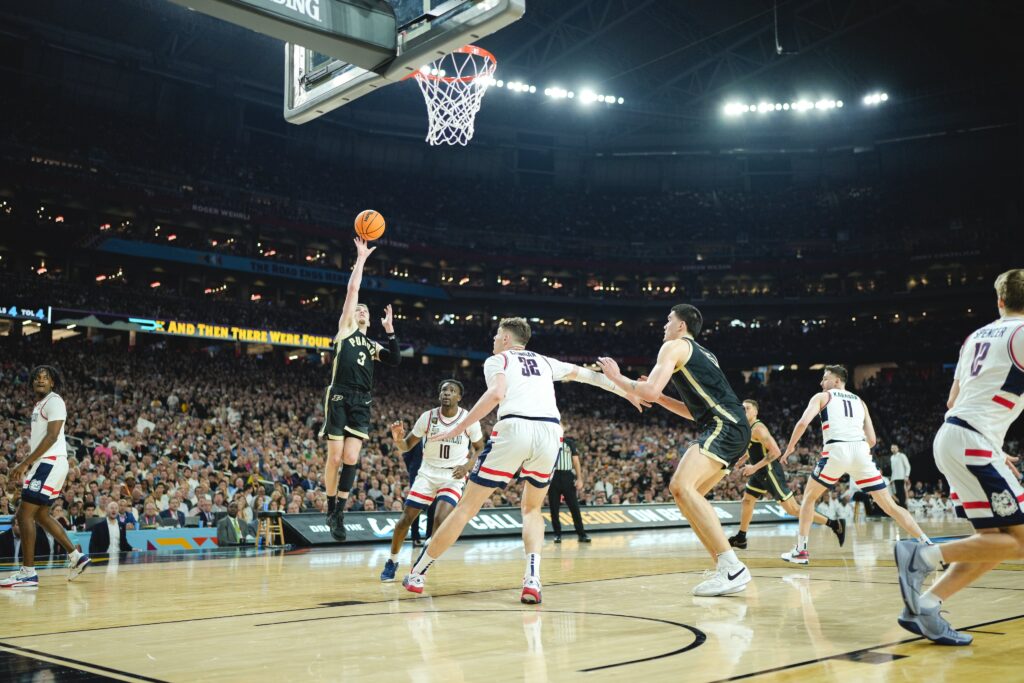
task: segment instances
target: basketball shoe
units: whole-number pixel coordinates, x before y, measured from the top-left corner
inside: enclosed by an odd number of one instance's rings
[[[705,597],[720,596],[740,592],[746,589],[746,585],[752,580],[749,570],[744,564],[740,563],[731,567],[721,567],[716,570],[705,580],[695,586],[692,592],[694,596]]]
[[[798,548],[794,547],[791,551],[781,554],[781,559],[791,563],[805,565],[809,564],[809,553],[806,549],[800,550]]]
[[[425,576],[421,574],[409,574],[404,577],[402,584],[407,591],[418,594],[422,594],[425,584]]]
[[[77,549],[69,553],[66,565],[68,572],[67,580],[72,581],[84,572],[91,563],[91,558]]]
[[[38,576],[35,568],[21,567],[19,570],[7,578],[0,581],[0,588],[5,589],[34,589],[38,588]]]
[[[399,565],[397,562],[388,559],[383,570],[380,575],[381,582],[392,582],[396,580],[396,572]]]
[[[534,578],[524,578],[523,587],[520,600],[524,604],[539,604],[542,602],[541,593],[541,584],[539,580]]]
[[[940,604],[930,609],[922,608],[919,614],[913,614],[906,606],[897,621],[901,627],[910,632],[921,635],[938,644],[954,646],[963,646],[970,645],[973,641],[972,635],[956,631],[940,614]]]

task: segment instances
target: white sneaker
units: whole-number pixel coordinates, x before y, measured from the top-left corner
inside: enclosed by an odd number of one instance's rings
[[[711,577],[695,586],[692,592],[694,596],[707,597],[726,595],[743,591],[752,579],[749,571],[745,565],[741,563],[733,567],[722,567]]]
[[[86,555],[77,549],[69,553],[66,565],[68,572],[67,580],[71,581],[78,577],[91,563],[91,559]]]
[[[542,601],[542,590],[540,580],[533,578],[524,578],[523,587],[521,595],[521,602],[524,604],[540,604]]]
[[[38,588],[38,576],[34,568],[21,567],[18,571],[14,573],[6,579],[0,580],[0,588],[5,589],[33,589]]]

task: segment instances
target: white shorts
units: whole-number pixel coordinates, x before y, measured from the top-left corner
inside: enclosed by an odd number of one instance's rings
[[[461,497],[465,483],[465,479],[455,479],[452,475],[455,468],[444,468],[432,465],[424,462],[420,467],[405,502],[406,506],[422,509],[428,508],[435,499],[449,503],[453,506],[457,505]]]
[[[844,474],[849,474],[851,480],[858,488],[867,493],[884,489],[887,485],[871,456],[870,449],[865,441],[832,443],[825,445],[822,454],[811,475],[814,480],[830,489],[834,487]]]
[[[22,492],[22,499],[27,502],[39,505],[50,505],[59,495],[64,485],[68,471],[68,462],[66,456],[44,456],[34,463],[27,473]]]
[[[563,433],[561,425],[555,421],[534,420],[523,418],[500,419],[494,426],[490,439],[482,452],[470,477],[471,481],[487,487],[504,488],[516,475],[538,488],[548,487],[560,451]]]
[[[968,519],[976,529],[997,528],[1024,524],[1024,490],[1006,464],[1001,448],[995,448],[978,432],[953,424],[945,423],[939,428],[933,443],[935,462],[949,483],[951,496],[958,516]]]

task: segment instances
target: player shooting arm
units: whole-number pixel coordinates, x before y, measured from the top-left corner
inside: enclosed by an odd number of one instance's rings
[[[355,318],[355,309],[358,303],[359,292],[365,263],[369,256],[377,247],[368,247],[367,242],[358,237],[354,239],[357,255],[348,283],[342,312],[339,319],[337,340],[342,338],[348,334],[356,327]]]
[[[829,394],[825,392],[821,392],[813,396],[800,419],[794,427],[785,452],[782,457],[787,457],[795,451],[798,442],[815,417],[819,414],[829,400]]]
[[[767,428],[763,423],[758,423],[752,430],[752,439],[762,444],[766,450],[766,457],[756,464],[752,466],[755,472],[768,466],[774,461],[780,458],[782,453],[776,441]]]
[[[393,314],[392,307],[389,303],[385,308],[385,316],[380,320],[387,336],[388,345],[386,348],[379,344],[376,344],[377,352],[377,359],[386,365],[393,366],[398,366],[401,360],[400,349],[393,325]]]
[[[605,376],[626,393],[634,395],[642,400],[650,402],[659,402],[675,368],[686,364],[692,353],[692,346],[686,339],[666,342],[660,349],[656,364],[649,374],[647,380],[630,380],[622,375],[617,364],[613,359],[604,357],[598,359]]]
[[[865,413],[864,426],[865,437],[869,448],[873,448],[877,442],[876,434],[874,428],[866,403],[862,401],[862,405]]]

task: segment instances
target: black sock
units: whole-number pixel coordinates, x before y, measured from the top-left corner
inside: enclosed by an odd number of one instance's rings
[[[746,532],[740,529],[736,535],[738,538],[743,539],[746,537]]]
[[[838,523],[836,519],[828,519],[826,523],[827,526],[831,529],[835,529],[838,527]]]
[[[335,509],[336,505],[336,500],[337,500],[336,496],[328,496],[327,500],[328,506],[328,514],[333,513]]]

